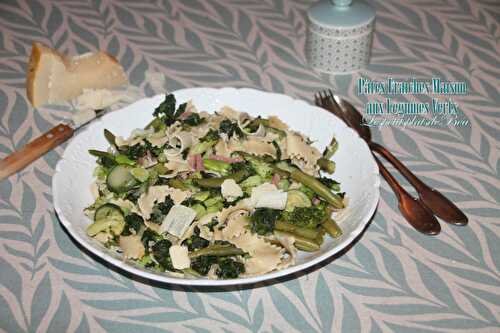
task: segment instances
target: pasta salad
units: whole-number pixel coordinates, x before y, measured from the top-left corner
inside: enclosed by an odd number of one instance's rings
[[[308,137],[291,129],[277,117],[254,117],[226,106],[213,113],[199,112],[191,101],[177,106],[175,96],[171,94],[153,111],[153,120],[143,129],[135,129],[128,138],[119,137],[105,129],[104,134],[110,145],[107,151],[89,150],[96,157],[95,180],[91,188],[96,201],[84,211],[93,222],[87,228],[87,234],[111,249],[120,252],[125,260],[131,260],[148,269],[186,277],[205,277],[213,279],[229,279],[263,274],[293,265],[298,251],[319,251],[325,237],[338,237],[343,233],[331,216],[332,212],[345,208],[345,197],[338,183],[327,174],[334,174],[335,165],[331,158],[337,148],[337,143],[334,138],[321,154]]]

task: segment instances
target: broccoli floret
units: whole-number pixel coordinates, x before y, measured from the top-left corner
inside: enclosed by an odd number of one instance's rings
[[[202,138],[200,140],[197,144],[191,147],[189,152],[191,155],[200,154],[204,153],[212,147],[216,145],[219,140],[220,136],[216,130],[210,129],[206,135]]]
[[[206,225],[212,233],[214,230],[214,228],[219,222],[216,217],[213,217],[211,221],[207,224]]]
[[[123,152],[129,159],[133,160],[137,160],[142,157],[146,154],[147,148],[145,145],[140,145],[142,144],[138,143],[132,146],[127,146],[127,147]]]
[[[219,133],[225,133],[230,138],[235,134],[240,138],[244,137],[245,135],[236,122],[233,122],[227,118],[220,123],[219,128]]]
[[[150,219],[152,223],[161,224],[163,220],[163,219],[174,205],[174,203],[170,196],[167,196],[164,202],[155,204],[153,207]]]
[[[263,178],[267,178],[272,176],[273,170],[271,164],[265,161],[261,158],[257,158],[254,156],[247,154],[246,156],[245,154],[245,159],[249,162],[252,168],[255,172],[256,173]]]
[[[147,228],[143,233],[142,238],[141,236],[141,241],[143,244],[147,253],[149,253],[150,244],[153,244],[161,240],[163,240],[162,239],[161,235],[160,235],[151,229]]]
[[[129,236],[133,234],[137,234],[140,230],[141,226],[143,226],[144,222],[143,218],[139,215],[135,213],[128,214],[130,215],[125,216],[125,226],[123,230],[122,231],[121,235],[125,236]]]
[[[216,271],[217,276],[222,279],[232,279],[237,278],[240,274],[245,272],[245,268],[243,263],[234,260],[229,258],[223,258],[218,261],[219,268]]]
[[[169,252],[169,250],[171,246],[171,242],[165,239],[159,241],[152,246],[152,253],[155,260],[161,265],[163,269],[171,271],[175,270],[172,264],[172,261]]]
[[[324,205],[317,205],[319,206],[303,207],[296,207],[292,212],[282,211],[281,217],[284,221],[301,227],[312,228],[316,228],[326,217],[326,213]]]
[[[339,192],[340,190],[340,183],[330,178],[324,177],[322,177],[318,179],[319,181],[328,187],[332,190],[336,192]]]
[[[220,137],[217,131],[213,129],[210,129],[205,136],[200,139],[201,142],[210,142],[217,141],[221,138]]]
[[[217,257],[215,256],[207,255],[205,256],[201,256],[196,258],[191,261],[191,268],[202,275],[206,275],[209,271],[212,265],[216,263],[217,263]]]
[[[249,163],[245,162],[238,162],[234,163],[231,163],[231,173],[235,173],[240,171],[244,171],[248,176],[255,174],[255,170],[253,169]]]
[[[281,213],[281,211],[279,210],[267,208],[257,208],[250,218],[251,224],[251,231],[260,235],[266,235],[274,231],[275,224]]]
[[[205,118],[199,117],[201,116],[197,113],[192,113],[184,119],[183,123],[190,126],[197,126],[205,122]]]
[[[198,227],[196,227],[195,226],[193,235],[187,239],[182,242],[182,245],[187,246],[189,251],[193,251],[197,249],[205,248],[209,245],[209,241],[199,236],[200,231]]]
[[[154,116],[160,119],[168,126],[172,124],[177,120],[180,115],[184,113],[187,105],[187,103],[180,104],[176,111],[175,109],[176,101],[175,97],[172,93],[166,96],[164,101],[157,107],[153,113]]]

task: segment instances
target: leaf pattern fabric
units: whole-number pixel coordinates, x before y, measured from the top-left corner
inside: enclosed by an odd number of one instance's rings
[[[55,166],[65,146],[57,148],[17,174],[0,183],[0,332],[339,332],[500,332],[500,157],[499,150],[500,128],[500,12],[497,0],[451,0],[429,1],[371,0],[377,14],[371,65],[359,75],[331,76],[316,73],[308,66],[304,52],[307,25],[306,10],[314,2],[305,0],[153,0],[149,1],[73,0],[0,1],[0,159],[72,115],[72,106],[32,108],[25,97],[25,70],[32,43],[37,41],[71,54],[102,49],[116,56],[126,69],[130,81],[143,96],[158,93],[145,77],[146,70],[166,74],[166,90],[199,86],[222,87],[249,87],[281,93],[312,102],[313,92],[331,87],[361,107],[368,98],[356,95],[356,80],[361,74],[369,79],[441,77],[446,80],[468,82],[469,94],[454,97],[470,127],[412,128],[384,127],[373,134],[420,177],[452,199],[470,217],[469,227],[459,228],[443,224],[443,232],[437,237],[422,236],[405,223],[388,185],[382,184],[380,206],[365,234],[345,253],[301,274],[247,288],[218,290],[155,284],[121,272],[85,252],[62,230],[52,206],[51,181]],[[398,101],[407,101],[409,97],[399,96]]]

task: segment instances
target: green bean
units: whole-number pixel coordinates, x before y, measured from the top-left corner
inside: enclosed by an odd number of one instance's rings
[[[103,151],[96,150],[92,149],[88,150],[88,151],[91,155],[102,158],[109,158],[114,160],[114,158],[115,158],[113,154]]]
[[[333,174],[335,171],[336,166],[334,162],[325,158],[319,158],[317,162],[322,171],[324,171],[328,173],[329,174]]]
[[[323,153],[323,158],[327,159],[328,160],[332,157],[338,148],[338,143],[335,138],[336,137],[332,137],[332,139],[328,146],[325,149]]]
[[[295,234],[293,233],[285,232],[274,230],[274,234],[278,236],[291,236],[295,238],[294,246],[301,251],[312,252],[318,251],[320,249],[320,245],[318,244],[316,240],[312,240]]]
[[[339,209],[344,207],[343,199],[334,193],[327,187],[315,178],[295,168],[293,168],[290,173],[291,178],[301,183],[305,186],[309,188],[331,205],[335,208]]]
[[[220,245],[214,244],[204,248],[196,250],[188,254],[191,259],[206,255],[219,256],[233,256],[242,255],[246,253],[244,251],[232,245]]]
[[[246,175],[246,171],[242,170],[232,174],[223,177],[207,178],[197,179],[193,179],[193,182],[197,185],[204,188],[217,188],[221,186],[223,182],[227,179],[233,179],[237,182],[240,182]]]
[[[342,235],[342,231],[340,227],[338,225],[331,217],[327,217],[322,223],[321,225],[330,236],[334,238],[340,237]]]
[[[224,175],[228,173],[231,168],[231,164],[230,164],[226,162],[217,160],[209,159],[203,159],[203,164],[206,170],[213,171]]]
[[[199,278],[203,276],[191,268],[184,268],[186,269],[182,269],[182,272],[187,275],[195,278]]]
[[[114,134],[110,131],[106,129],[104,129],[104,135],[106,139],[109,143],[112,146],[118,150],[118,147],[116,143],[116,138]]]
[[[289,232],[312,240],[318,237],[319,232],[317,230],[308,228],[301,227],[290,223],[279,220],[275,222],[275,229],[280,231]]]
[[[175,178],[173,178],[168,181],[168,185],[173,188],[179,189],[184,191],[189,190],[189,187],[180,180]]]

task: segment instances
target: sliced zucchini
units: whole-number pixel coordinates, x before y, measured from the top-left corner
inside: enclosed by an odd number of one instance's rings
[[[132,168],[128,166],[122,165],[117,165],[110,170],[107,179],[107,185],[110,191],[117,193],[122,193],[126,192],[130,190],[138,184],[138,182],[134,176],[130,172]]]
[[[87,228],[87,234],[90,236],[94,236],[101,232],[106,231],[109,229],[113,234],[118,235],[120,234],[124,227],[124,216],[122,211],[119,206],[112,204],[108,203],[99,207],[96,211],[94,217],[95,222]]]
[[[311,201],[308,196],[304,193],[298,190],[291,190],[287,192],[288,196],[287,197],[287,201],[285,209],[287,211],[291,211],[296,207],[310,207],[311,205]]]

